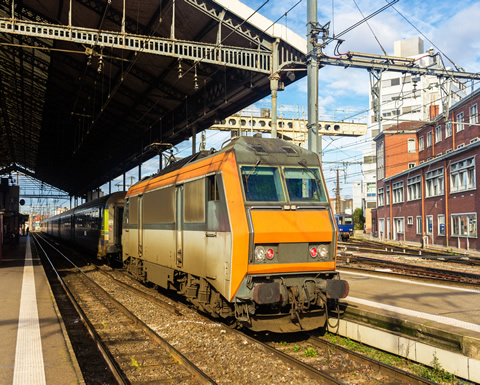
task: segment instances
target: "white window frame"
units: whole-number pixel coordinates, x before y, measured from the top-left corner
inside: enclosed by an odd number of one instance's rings
[[[425,234],[428,235],[433,235],[433,215],[427,215],[426,218],[426,227]]]
[[[464,114],[465,113],[461,112],[456,115],[456,132],[459,132],[464,130]]]
[[[378,237],[381,239],[385,239],[386,235],[385,230],[385,219],[383,218],[379,218],[378,221]]]
[[[384,194],[384,189],[383,187],[378,189],[378,206],[380,207],[385,205]]]
[[[428,131],[430,132],[427,132],[427,148],[432,147],[432,131]]]
[[[417,175],[415,176],[407,179],[407,201],[411,201],[421,199],[421,175]]]
[[[472,125],[477,124],[478,122],[478,108],[477,104],[473,104],[473,105],[469,107],[469,124]]]
[[[419,151],[423,151],[424,149],[424,136],[420,136],[419,139]]]
[[[444,171],[443,167],[433,170],[425,172],[425,197],[427,198],[444,195],[445,190],[444,175]]]
[[[408,216],[407,219],[407,225],[413,225],[413,216]]]
[[[471,238],[477,238],[477,232],[478,234],[477,225],[477,213],[456,213],[451,215],[451,235],[456,237]],[[467,223],[461,223],[465,221]]]
[[[447,121],[445,125],[445,139],[452,136],[453,134],[453,125],[451,121]]]
[[[398,240],[397,234],[405,234],[405,218],[403,217],[395,217],[393,218],[394,234],[394,240]]]
[[[445,214],[438,214],[437,217],[437,235],[440,236],[446,236],[446,229]],[[442,223],[444,225],[444,229],[442,233],[441,228]]]
[[[400,182],[393,183],[392,187],[393,197],[393,203],[395,204],[399,203],[403,203],[405,198],[404,197],[404,181],[398,181]]]
[[[450,164],[450,193],[454,193],[476,189],[475,174],[475,157],[470,157],[454,163]]]
[[[416,216],[416,234],[418,234],[422,235],[422,217],[420,216]]]
[[[386,185],[385,192],[385,203],[386,205],[390,205],[390,185]]]
[[[435,127],[435,143],[438,143],[442,141],[442,134],[441,125],[439,125]]]
[[[416,153],[416,140],[413,138],[411,138],[407,140],[407,143],[408,153]]]

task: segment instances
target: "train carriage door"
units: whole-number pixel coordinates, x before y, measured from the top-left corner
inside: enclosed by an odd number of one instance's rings
[[[184,214],[183,216],[184,208],[184,188],[183,184],[176,187],[176,208],[175,212],[176,234],[176,263],[177,267],[181,267],[183,264],[183,220]]]
[[[143,196],[138,196],[138,256],[141,258],[143,255],[143,203]]]

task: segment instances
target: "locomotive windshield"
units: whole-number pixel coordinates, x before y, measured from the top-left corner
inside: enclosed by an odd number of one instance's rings
[[[241,166],[241,172],[245,195],[247,201],[276,202],[283,202],[285,199],[281,181],[280,170],[276,167],[272,167],[258,166],[258,162],[255,166]]]
[[[291,202],[327,202],[326,194],[318,168],[313,168],[285,167],[283,170],[283,175],[278,167],[261,166],[257,165],[240,167],[245,195],[246,201],[255,202],[286,202],[285,194],[282,181],[284,179],[288,194],[288,197]]]
[[[285,168],[284,171],[288,194],[291,202],[327,202],[325,191],[320,178],[319,170],[315,168]]]

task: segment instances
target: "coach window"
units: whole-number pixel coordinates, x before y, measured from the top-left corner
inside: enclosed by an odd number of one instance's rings
[[[185,223],[201,223],[205,222],[205,177],[200,179],[192,182],[185,183],[184,188],[185,189],[184,218]]]
[[[253,166],[241,166],[241,173],[246,201],[258,202],[284,202],[285,198],[282,186],[279,169],[276,167],[267,167],[255,165]]]

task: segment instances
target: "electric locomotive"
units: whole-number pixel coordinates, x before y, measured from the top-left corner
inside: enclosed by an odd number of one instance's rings
[[[124,267],[137,279],[175,290],[202,311],[256,331],[267,330],[278,332],[309,330],[324,326],[327,320],[329,304],[348,295],[348,283],[340,278],[336,268],[336,244],[337,234],[318,155],[283,140],[254,137],[236,137],[219,152],[201,152],[173,164],[154,176],[145,179],[130,188],[126,195],[122,239]]]
[[[347,214],[335,214],[335,218],[338,230],[339,241],[341,239],[343,242],[348,241],[349,237],[353,236],[354,232],[354,228],[353,215]]]

